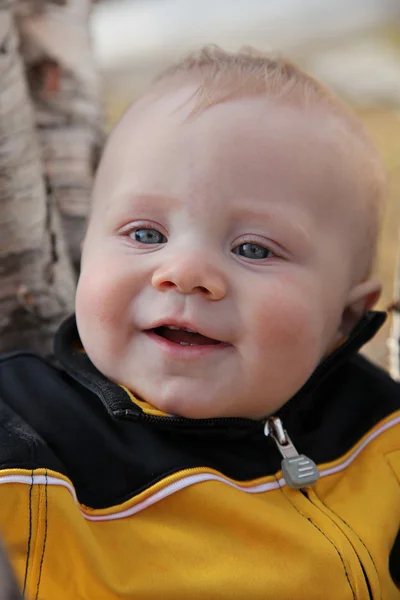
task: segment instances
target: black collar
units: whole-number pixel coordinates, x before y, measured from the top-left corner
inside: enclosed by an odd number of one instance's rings
[[[293,404],[304,398],[303,406],[306,398],[312,401],[314,394],[325,380],[330,375],[349,358],[357,353],[360,348],[373,338],[386,320],[387,316],[386,312],[376,311],[371,311],[366,313],[354,328],[348,338],[335,350],[325,359],[320,363],[311,376],[302,387],[279,411],[279,416],[284,417],[292,408]],[[308,405],[307,408],[312,408]]]

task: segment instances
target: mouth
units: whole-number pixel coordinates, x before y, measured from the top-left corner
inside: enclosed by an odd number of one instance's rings
[[[194,330],[173,325],[162,325],[153,329],[147,330],[147,332],[164,339],[172,343],[182,346],[216,346],[224,343],[219,340],[208,337]]]

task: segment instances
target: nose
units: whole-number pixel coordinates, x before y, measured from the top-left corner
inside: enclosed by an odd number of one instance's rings
[[[182,294],[202,294],[210,300],[220,300],[226,295],[227,289],[227,282],[223,272],[217,265],[209,260],[205,260],[201,255],[193,252],[187,253],[183,256],[170,256],[169,260],[165,260],[154,272],[152,278],[152,285],[160,291],[166,291],[172,289]]]

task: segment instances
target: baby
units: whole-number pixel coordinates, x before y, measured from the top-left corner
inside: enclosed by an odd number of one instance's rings
[[[380,283],[371,278],[384,191],[384,174],[378,157],[355,117],[322,85],[283,58],[270,58],[247,50],[232,54],[208,47],[164,73],[125,113],[108,140],[95,183],[76,299],[76,315],[62,324],[55,341],[57,369],[32,354],[19,353],[3,357],[0,364],[0,529],[19,582],[27,598],[96,600],[127,599],[322,599],[329,600],[400,599],[400,386],[356,352],[382,325],[386,315],[371,311],[380,294]]]

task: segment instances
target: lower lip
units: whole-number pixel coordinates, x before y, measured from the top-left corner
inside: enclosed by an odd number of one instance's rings
[[[232,348],[232,345],[223,342],[216,344],[188,346],[173,342],[162,337],[153,332],[145,332],[147,336],[151,339],[166,353],[175,358],[186,359],[196,359],[202,357],[213,355],[218,352]]]

